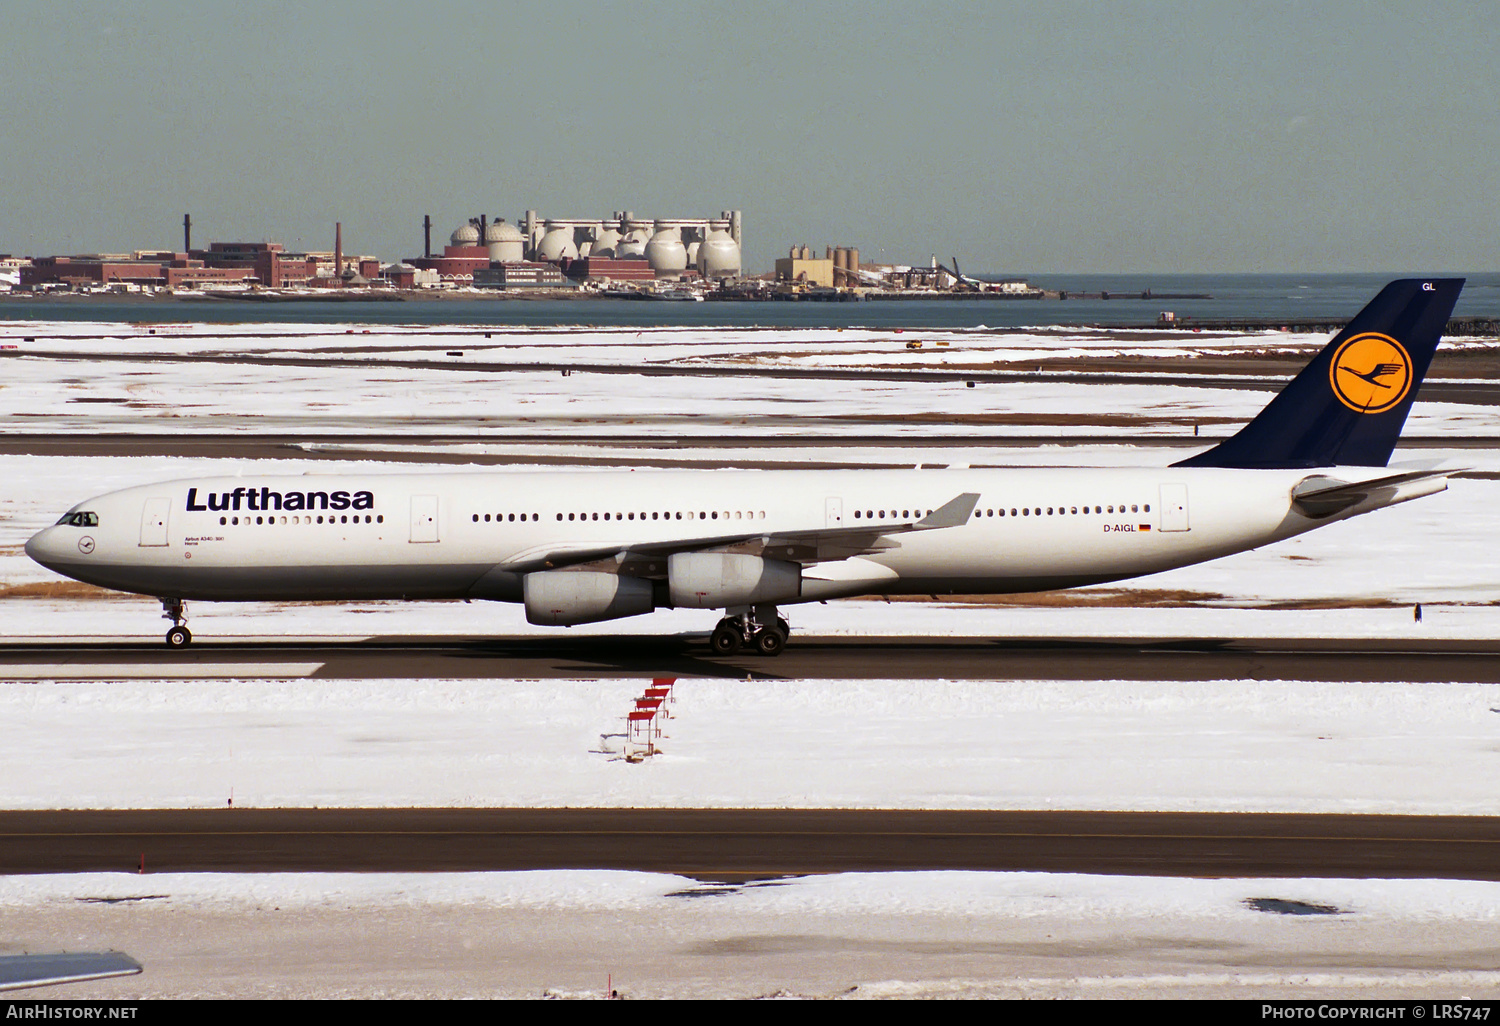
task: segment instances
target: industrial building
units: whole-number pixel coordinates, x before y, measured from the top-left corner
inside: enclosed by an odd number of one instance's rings
[[[190,258],[188,254],[137,251],[129,254],[60,255],[34,258],[30,264],[19,269],[19,287],[24,290],[60,287],[77,289],[115,285],[161,287],[181,287],[211,284],[247,284],[255,281],[254,271],[242,267],[220,268],[206,266],[202,260]]]
[[[473,275],[473,286],[481,288],[511,289],[526,288],[561,288],[569,284],[561,269],[551,264],[536,262],[519,261],[515,262],[496,262],[487,267],[475,271]]]
[[[614,211],[608,219],[588,220],[540,217],[536,210],[527,211],[520,230],[531,247],[531,259],[556,263],[566,259],[647,260],[656,278],[679,278],[695,275],[712,281],[741,276],[742,231],[742,213],[737,210],[723,210],[717,218],[638,218],[633,211]]]
[[[402,262],[418,270],[428,271],[437,275],[439,283],[447,285],[471,285],[475,271],[488,268],[492,261],[490,249],[482,240],[483,235],[495,235],[497,253],[503,252],[510,257],[511,247],[501,247],[504,227],[516,231],[501,220],[492,225],[482,225],[483,219],[476,219],[455,229],[441,255],[433,256],[431,244],[431,217],[424,217],[424,256],[407,258]],[[512,260],[524,259],[517,250]],[[494,260],[501,262],[505,259],[497,255]]]
[[[206,249],[193,249],[191,242],[191,218],[184,216],[184,250],[138,250],[128,254],[59,255],[35,258],[20,269],[20,288],[27,289],[62,287],[77,289],[122,286],[162,288],[199,288],[207,286],[328,287],[366,283],[380,273],[379,259],[366,255],[344,258],[340,223],[335,225],[335,249],[331,252],[288,253],[282,244],[273,242],[214,242]]]
[[[827,247],[825,258],[815,258],[810,247],[804,245],[791,247],[788,257],[776,259],[775,274],[778,281],[805,283],[812,286],[853,288],[862,284],[858,249],[845,247]]]
[[[677,281],[693,278],[718,282],[741,276],[741,211],[728,209],[715,218],[640,218],[630,211],[617,211],[603,219],[543,218],[530,209],[518,225],[481,216],[456,227],[440,254],[433,253],[431,217],[424,218],[424,255],[384,265],[374,256],[345,257],[340,224],[336,226],[333,252],[292,253],[276,242],[214,242],[206,250],[192,247],[190,216],[183,216],[183,250],[141,250],[126,254],[98,254],[39,257],[18,268],[21,289],[261,287],[270,288],[328,288],[380,286],[403,289],[449,286],[474,286],[490,288],[568,288],[590,283]]]
[[[424,256],[406,259],[406,265],[436,272],[444,284],[494,284],[503,277],[487,272],[501,266],[529,264],[555,266],[568,281],[642,281],[696,277],[717,281],[741,276],[741,211],[723,211],[718,218],[638,218],[632,211],[616,211],[604,219],[544,218],[529,209],[518,226],[481,216],[455,228],[441,254],[432,253],[430,217],[424,219]],[[511,279],[530,282],[531,274],[511,275]]]

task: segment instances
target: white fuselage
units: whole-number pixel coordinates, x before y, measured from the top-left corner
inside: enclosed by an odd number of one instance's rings
[[[972,517],[959,526],[892,534],[859,555],[803,563],[800,593],[780,601],[806,601],[864,593],[1012,593],[1085,585],[1144,575],[1239,552],[1446,486],[1441,481],[1420,483],[1315,521],[1292,507],[1292,489],[1316,472],[1356,481],[1388,473],[1384,468],[1338,468],[1332,471],[1189,468],[1115,469],[1044,468],[985,470],[471,472],[202,478],[124,489],[74,506],[96,516],[83,525],[60,523],[37,534],[26,547],[35,560],[69,577],[115,589],[178,599],[259,600],[480,598],[521,602],[525,574],[565,564],[567,553],[611,551],[666,544],[732,551],[733,540],[913,522],[965,492],[979,495]]]

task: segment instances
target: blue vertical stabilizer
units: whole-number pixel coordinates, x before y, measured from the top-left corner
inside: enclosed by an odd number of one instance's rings
[[[1387,465],[1465,279],[1403,279],[1389,283],[1255,419],[1217,447],[1174,465],[1266,469]]]

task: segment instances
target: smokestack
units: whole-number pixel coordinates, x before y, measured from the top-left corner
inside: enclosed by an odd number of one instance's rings
[[[432,254],[431,245],[431,230],[432,224],[430,215],[424,215],[423,223],[424,235],[424,258],[430,258]]]
[[[342,271],[342,252],[341,229],[341,222],[336,222],[335,255],[335,278],[341,281]]]
[[[184,214],[183,222],[184,236],[184,253],[191,252],[191,219],[190,214]]]

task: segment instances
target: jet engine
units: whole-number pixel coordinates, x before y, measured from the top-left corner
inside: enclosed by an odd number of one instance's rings
[[[674,607],[719,608],[793,600],[801,594],[801,568],[799,564],[742,554],[689,552],[671,555],[668,560],[668,579],[670,602]]]
[[[524,600],[528,621],[533,624],[551,626],[567,626],[608,620],[652,612],[655,608],[651,581],[607,573],[580,571],[546,571],[527,574],[523,580]]]

